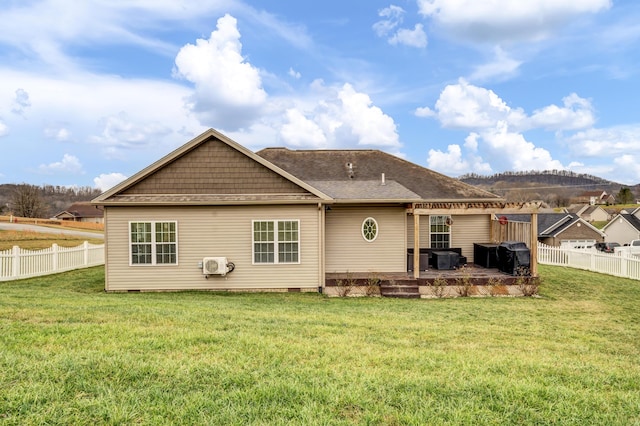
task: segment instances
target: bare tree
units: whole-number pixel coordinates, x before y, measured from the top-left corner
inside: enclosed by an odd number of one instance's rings
[[[510,202],[518,202],[522,203],[540,199],[540,194],[533,188],[521,188],[517,189],[511,190],[506,193],[506,200]]]
[[[41,189],[37,186],[25,184],[17,185],[10,202],[10,208],[14,216],[33,218],[42,218],[47,216],[47,209],[42,198]]]

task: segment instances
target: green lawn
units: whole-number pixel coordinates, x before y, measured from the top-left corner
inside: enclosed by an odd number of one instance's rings
[[[327,298],[317,294],[221,294],[200,292],[104,294],[102,267],[16,282],[0,283],[0,425],[59,424],[323,424],[420,424],[528,424],[619,425],[640,424],[640,282],[568,269],[541,267],[541,298],[474,298],[407,300],[379,298]]]

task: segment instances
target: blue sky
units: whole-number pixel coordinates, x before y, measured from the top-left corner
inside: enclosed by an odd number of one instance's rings
[[[295,149],[340,148],[378,148],[453,177],[468,173],[490,174],[506,171],[563,169],[592,174],[627,184],[640,183],[640,5],[636,1],[594,0],[450,0],[342,1],[132,0],[124,2],[101,0],[3,0],[0,4],[0,182],[108,187],[133,174],[212,126],[253,151],[268,146],[285,146]]]

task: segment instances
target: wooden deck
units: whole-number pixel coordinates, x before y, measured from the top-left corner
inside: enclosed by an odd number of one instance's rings
[[[412,272],[401,273],[397,272],[392,273],[374,272],[369,273],[365,272],[355,273],[326,273],[326,286],[335,286],[338,280],[354,280],[360,285],[365,285],[368,280],[377,278],[382,282],[400,282],[414,282],[418,285],[432,285],[435,280],[444,280],[450,285],[455,285],[462,280],[471,280],[474,285],[485,285],[490,282],[501,282],[506,285],[515,283],[533,277],[524,277],[511,275],[500,271],[496,268],[486,268],[475,265],[467,265],[467,266],[452,270],[445,270],[431,269],[420,272],[420,277],[415,279]]]
[[[503,295],[518,295],[517,287],[530,286],[537,282],[537,277],[527,276],[516,276],[504,273],[495,268],[486,268],[476,265],[468,265],[458,269],[448,270],[429,269],[421,272],[419,278],[413,277],[413,272],[395,273],[327,273],[325,277],[325,287],[328,294],[340,294],[340,288],[347,286],[355,289],[351,294],[368,293],[373,285],[380,287],[379,293],[384,296],[407,297],[426,297],[432,293],[435,288],[445,289],[444,294],[452,295],[460,294],[460,287],[472,288],[470,293],[474,295],[488,294],[499,287]]]

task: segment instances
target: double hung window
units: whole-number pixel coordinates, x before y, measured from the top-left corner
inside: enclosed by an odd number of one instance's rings
[[[161,265],[166,264],[173,265],[177,264],[177,222],[173,221],[161,222],[150,221],[146,222],[130,222],[129,237],[130,235],[130,265]]]
[[[257,220],[253,222],[253,263],[259,264],[299,263],[300,251],[299,220]]]
[[[451,217],[447,215],[430,215],[430,247],[438,249],[445,248],[450,248],[451,232]]]

